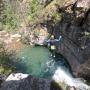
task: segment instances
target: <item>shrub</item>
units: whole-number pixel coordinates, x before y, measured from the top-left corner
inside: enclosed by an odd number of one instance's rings
[[[30,0],[29,3],[29,7],[27,11],[27,13],[29,21],[35,22],[36,18],[38,18],[38,11],[40,15],[41,12],[39,12],[43,9],[43,5],[41,5],[39,0]]]
[[[53,12],[52,18],[53,16],[53,21],[56,23],[61,21],[62,17],[62,14],[57,12],[55,12],[54,14]]]
[[[7,27],[7,30],[15,30],[15,29],[17,26],[18,19],[17,16],[14,12],[12,8],[8,5],[9,6],[6,6],[3,12],[3,18],[4,16],[3,20],[3,24]]]
[[[13,64],[13,59],[12,61],[11,56],[14,55],[8,52],[4,49],[3,44],[0,44],[0,74],[2,74],[2,73],[6,75],[8,75],[10,73],[14,70],[15,70],[15,68]]]

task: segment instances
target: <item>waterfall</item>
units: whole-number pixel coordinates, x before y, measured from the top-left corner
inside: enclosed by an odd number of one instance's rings
[[[76,89],[83,90],[90,90],[90,86],[89,86],[82,81],[76,78],[72,78],[74,77],[68,73],[70,72],[67,72],[60,67],[58,67],[55,72],[52,78],[53,78],[54,81],[59,84],[62,83],[63,83],[71,87],[75,87]]]

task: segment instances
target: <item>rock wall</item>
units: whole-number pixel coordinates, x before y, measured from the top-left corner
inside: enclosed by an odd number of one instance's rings
[[[77,76],[83,77],[88,80],[90,80],[90,72],[89,74],[90,70],[90,0],[79,0],[77,1],[73,4],[68,4],[67,2],[66,7],[60,8],[58,10],[59,13],[62,13],[63,17],[63,19],[52,28],[54,28],[53,30],[53,34],[55,34],[56,38],[61,34],[62,35],[62,39],[60,44],[56,47],[58,47],[58,52],[62,54],[68,61],[72,69],[74,75]]]
[[[54,34],[57,39],[60,36],[58,35],[62,35],[62,38],[61,43],[57,44],[57,51],[63,55],[68,61],[70,65],[74,75],[77,76],[83,77],[88,80],[90,79],[90,65],[89,66],[90,62],[90,0],[65,0],[65,2],[64,0],[62,4],[60,7],[60,2],[56,3],[54,3],[55,8],[56,6],[55,12],[54,11],[51,15],[51,13],[48,13],[48,20],[42,23],[45,23],[41,25],[46,25],[47,29],[48,27],[48,31],[50,34]],[[59,20],[60,17],[56,17],[60,14],[61,15],[61,19]],[[55,16],[53,16],[53,14],[54,12],[55,14]],[[56,20],[55,22],[55,18],[57,18]],[[47,8],[49,6],[48,4]],[[61,0],[57,0],[59,1]],[[87,79],[88,77],[89,79]]]

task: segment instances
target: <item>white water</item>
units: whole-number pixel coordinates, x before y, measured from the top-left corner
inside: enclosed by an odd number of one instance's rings
[[[70,75],[70,73],[68,69],[69,68],[64,65],[66,65],[64,60],[63,59],[63,58],[58,55],[54,58],[50,57],[48,57],[49,53],[48,54],[46,48],[45,50],[40,47],[33,48],[33,50],[31,47],[27,47],[25,48],[20,53],[20,55],[18,54],[22,60],[22,63],[20,64],[24,63],[26,69],[25,70],[23,68],[21,69],[25,72],[21,71],[24,73],[30,73],[30,74],[41,77],[45,77],[45,78],[49,76],[50,78],[53,74],[53,80],[58,83],[63,83],[63,82],[68,85],[71,86],[75,86],[75,87],[80,89],[81,90],[88,90],[86,89],[90,90],[88,85],[87,85],[83,82],[77,79],[72,77],[72,75]],[[18,80],[18,78],[16,75],[15,78],[16,79]],[[22,75],[19,75],[20,79],[22,78],[20,76]],[[47,57],[49,58],[46,58]],[[63,68],[65,69],[62,69]],[[25,71],[26,70],[26,72]]]
[[[52,77],[55,82],[59,84],[61,83],[65,83],[67,85],[72,87],[73,85],[76,89],[81,90],[90,90],[90,86],[89,86],[82,81],[76,78],[73,78],[72,75],[71,75],[67,72],[65,72],[62,68],[58,67],[53,76],[54,77]]]

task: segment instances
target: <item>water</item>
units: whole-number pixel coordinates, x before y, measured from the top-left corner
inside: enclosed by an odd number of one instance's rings
[[[64,57],[63,57],[59,54],[54,55],[57,57],[53,58],[52,58],[50,54],[51,54],[49,50],[45,47],[36,46],[38,47],[23,46],[25,47],[19,51],[17,55],[18,59],[19,57],[19,61],[16,65],[17,69],[17,71],[24,73],[30,74],[37,77],[52,79],[59,84],[61,83],[65,83],[64,84],[72,87],[73,85],[75,88],[79,88],[75,90],[90,90],[90,89],[87,88],[90,88],[88,85],[87,85],[82,81],[73,77],[70,71],[70,69],[69,65],[66,61]],[[66,86],[61,86],[64,87]]]
[[[53,80],[59,84],[62,84],[60,83],[67,85],[71,87],[75,87],[76,89],[74,90],[90,90],[90,86],[89,86],[86,84],[81,80],[77,78],[74,78],[71,74],[67,72],[59,66],[55,72],[52,78],[53,78]],[[65,88],[64,90],[66,90]],[[64,85],[64,87],[65,87],[65,86]],[[71,89],[70,88],[70,90],[71,90]]]
[[[18,71],[24,73],[30,74],[37,77],[47,78],[51,78],[55,72],[55,71],[59,65],[60,66],[62,67],[67,71],[69,71],[68,67],[69,68],[67,63],[66,63],[64,58],[62,56],[58,55],[57,54],[56,58],[52,58],[50,55],[50,51],[45,47],[38,47],[40,46],[34,47],[26,46],[18,52],[17,57],[21,60],[16,64],[17,70]]]

